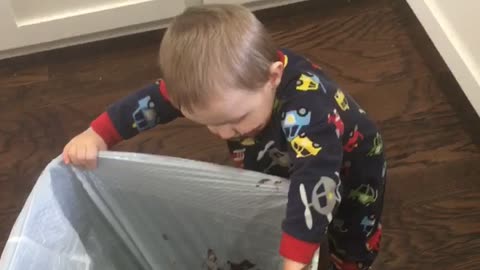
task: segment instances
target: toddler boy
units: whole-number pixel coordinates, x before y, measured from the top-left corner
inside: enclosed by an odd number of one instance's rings
[[[207,5],[189,8],[175,18],[165,34],[160,48],[159,57],[162,79],[116,102],[91,123],[90,128],[75,137],[64,147],[64,162],[91,168],[95,166],[98,151],[107,149],[159,124],[167,123],[179,117],[184,117],[208,127],[213,133],[226,140],[234,161],[239,167],[285,177],[291,180],[280,248],[280,254],[285,258],[284,269],[289,270],[301,269],[309,264],[323,237],[328,237],[333,266],[337,269],[369,269],[377,254],[381,235],[381,217],[385,184],[386,164],[384,156],[382,138],[374,124],[354,100],[330,79],[315,64],[287,49],[277,49],[264,27],[247,8],[235,5]]]

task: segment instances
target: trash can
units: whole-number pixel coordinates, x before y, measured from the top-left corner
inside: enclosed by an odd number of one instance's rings
[[[278,253],[282,220],[285,214],[289,181],[284,179],[260,173],[197,161],[171,157],[108,151],[100,153],[98,170],[86,171],[67,165],[58,157],[49,164],[38,179],[15,224],[0,260],[0,270],[36,270],[145,269],[166,270],[223,269],[281,269],[282,259]]]

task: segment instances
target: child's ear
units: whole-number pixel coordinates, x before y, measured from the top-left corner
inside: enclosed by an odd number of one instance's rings
[[[284,66],[282,62],[281,61],[277,61],[277,62],[272,63],[270,67],[270,82],[274,85],[272,86],[276,87],[280,84],[282,77],[284,69]]]

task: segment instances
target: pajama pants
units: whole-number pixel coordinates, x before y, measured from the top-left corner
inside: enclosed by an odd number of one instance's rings
[[[341,189],[342,199],[338,207],[334,210],[333,217],[328,229],[328,240],[331,263],[330,269],[343,270],[360,270],[369,269],[374,261],[378,253],[382,232],[381,219],[383,207],[386,175],[387,170],[385,158],[383,154],[369,157],[364,154],[351,154],[345,157],[340,175],[341,177]]]
[[[342,200],[335,212],[333,219],[328,228],[328,236],[329,250],[332,264],[331,269],[346,270],[358,270],[369,269],[374,261],[379,251],[380,242],[382,234],[381,218],[383,209],[386,174],[386,162],[383,155],[368,157],[363,155],[356,160],[354,156],[351,161],[344,161],[344,165],[341,173],[342,185]]]

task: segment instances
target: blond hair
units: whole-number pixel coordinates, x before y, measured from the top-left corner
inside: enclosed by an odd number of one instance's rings
[[[215,4],[191,7],[175,18],[167,30],[162,41],[159,54],[159,62],[162,75],[169,93],[169,97],[174,106],[191,111],[196,108],[208,105],[209,100],[225,88],[230,87],[248,90],[255,90],[267,82],[270,72],[270,65],[278,59],[276,48],[270,36],[260,21],[246,8],[239,5]]]

